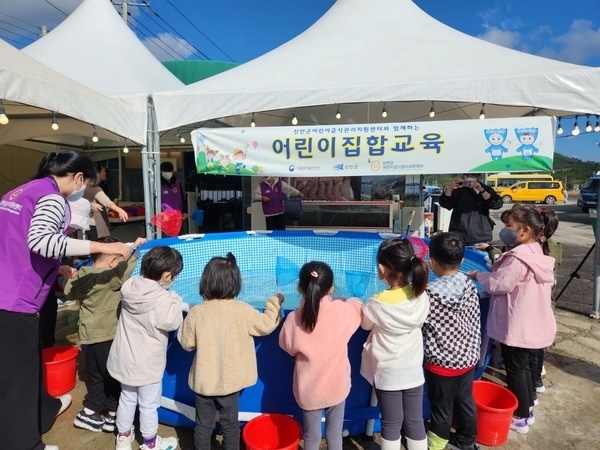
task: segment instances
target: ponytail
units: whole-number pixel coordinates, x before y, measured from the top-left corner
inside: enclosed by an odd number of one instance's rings
[[[414,256],[411,258],[412,266],[412,286],[414,293],[415,297],[420,296],[425,290],[428,283],[429,273],[427,265],[423,259]]]
[[[301,312],[301,323],[303,328],[309,332],[313,331],[317,323],[321,298],[328,294],[333,285],[333,271],[325,262],[313,261],[303,265],[300,270],[299,277],[298,289],[304,298],[304,305]]]

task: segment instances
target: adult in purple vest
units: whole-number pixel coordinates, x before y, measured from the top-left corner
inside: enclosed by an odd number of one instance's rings
[[[276,177],[269,176],[260,182],[255,192],[254,199],[262,201],[262,207],[265,217],[267,230],[285,230],[284,203],[284,196],[289,195],[296,195],[303,198],[305,196],[298,190]]]
[[[38,314],[56,278],[63,257],[99,253],[118,254],[125,258],[131,253],[128,245],[120,243],[105,244],[68,238],[67,233],[71,216],[67,198],[74,201],[82,196],[87,184],[96,182],[97,172],[95,165],[89,157],[77,150],[46,154],[32,180],[5,194],[0,201],[0,259],[3,263],[3,288],[0,294],[0,358],[4,363],[0,372],[0,447],[9,449],[58,450],[57,446],[46,446],[41,439],[42,434],[50,429],[57,415],[69,406],[71,399],[69,395],[57,399],[48,395],[43,385],[42,360]]]
[[[160,169],[161,171],[161,203],[166,204],[173,209],[181,211],[184,219],[187,217],[187,207],[181,182],[174,176],[174,167],[172,163],[167,161],[161,163]]]

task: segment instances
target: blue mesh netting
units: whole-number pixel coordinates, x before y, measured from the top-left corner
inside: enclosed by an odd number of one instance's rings
[[[170,245],[182,253],[185,268],[171,287],[188,303],[198,303],[201,299],[198,293],[199,280],[205,265],[214,256],[225,256],[228,251],[235,255],[242,274],[242,291],[238,297],[257,308],[263,307],[267,297],[279,291],[285,295],[285,309],[296,309],[301,298],[297,290],[298,271],[303,264],[314,259],[328,263],[334,272],[335,295],[343,297],[357,296],[364,301],[371,295],[387,287],[377,278],[376,253],[380,244],[388,235],[360,232],[340,232],[333,234],[316,234],[311,231],[288,231],[281,232],[249,234],[244,232],[213,234],[208,234],[199,239],[187,240],[172,238],[152,241],[141,250],[142,254],[154,245]],[[466,257],[460,271],[479,270],[488,270],[481,255],[466,249]],[[435,275],[431,273],[429,278],[433,279]],[[138,274],[139,267],[134,274]]]

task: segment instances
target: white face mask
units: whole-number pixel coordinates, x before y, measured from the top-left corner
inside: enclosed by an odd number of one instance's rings
[[[82,185],[80,189],[75,191],[67,197],[67,200],[71,202],[75,202],[81,199],[87,186],[85,185],[87,184],[82,182]]]
[[[173,174],[173,172],[161,172],[162,177],[166,180],[168,181],[172,178]]]

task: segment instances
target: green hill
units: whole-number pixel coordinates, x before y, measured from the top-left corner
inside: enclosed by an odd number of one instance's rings
[[[578,158],[570,157],[556,153],[554,154],[553,167],[554,171],[552,173],[555,179],[561,180],[568,190],[571,190],[584,182],[586,179],[600,171],[600,162],[584,161]],[[461,174],[446,174],[442,175],[425,175],[425,185],[429,185],[446,186],[452,179],[463,176]]]

